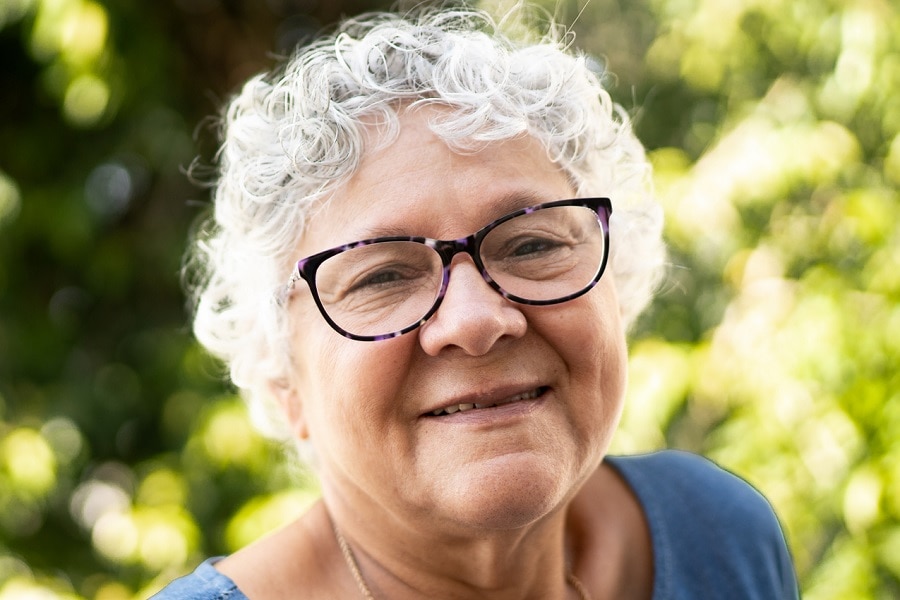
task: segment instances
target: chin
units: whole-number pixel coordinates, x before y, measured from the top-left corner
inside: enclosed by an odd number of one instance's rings
[[[513,530],[525,527],[547,516],[562,506],[575,492],[581,481],[570,468],[552,464],[544,457],[523,453],[499,457],[474,465],[469,465],[460,469],[444,482],[449,488],[443,496],[445,507],[462,526],[485,530]]]

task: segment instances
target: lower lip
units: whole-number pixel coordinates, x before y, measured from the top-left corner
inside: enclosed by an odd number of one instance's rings
[[[532,413],[544,404],[544,400],[548,397],[549,389],[535,398],[511,402],[487,408],[476,408],[447,415],[438,416],[428,415],[421,417],[427,421],[437,424],[475,424],[496,425],[506,421],[515,421]]]

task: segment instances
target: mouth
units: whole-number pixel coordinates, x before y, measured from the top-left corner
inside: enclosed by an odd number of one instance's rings
[[[499,406],[525,401],[537,399],[546,393],[549,388],[542,386],[537,388],[510,396],[496,401],[491,401],[483,403],[469,402],[454,404],[439,408],[424,414],[425,417],[438,417],[450,415],[457,413],[495,408]]]

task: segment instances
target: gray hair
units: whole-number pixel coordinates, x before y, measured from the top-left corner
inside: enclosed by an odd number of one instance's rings
[[[613,200],[610,268],[614,274],[623,320],[629,326],[650,301],[661,274],[666,250],[661,240],[662,214],[652,194],[650,166],[624,109],[613,103],[590,59],[571,50],[558,27],[539,39],[512,39],[490,15],[474,9],[425,9],[412,14],[376,13],[347,20],[332,34],[298,50],[275,71],[251,78],[224,109],[213,213],[198,234],[187,256],[188,286],[195,304],[194,331],[200,342],[229,367],[232,381],[241,389],[259,426],[272,436],[288,438],[283,416],[266,391],[272,382],[284,381],[290,368],[287,311],[273,298],[287,279],[309,212],[355,174],[364,154],[373,149],[365,131],[377,128],[376,144],[387,145],[398,135],[400,109],[433,104],[444,108],[429,126],[457,152],[471,152],[488,143],[528,135],[541,142],[551,160],[567,172],[577,195],[607,195]]]

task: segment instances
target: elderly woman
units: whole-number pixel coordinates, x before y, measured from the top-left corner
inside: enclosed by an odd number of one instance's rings
[[[159,593],[158,599],[434,598],[463,599],[792,598],[798,591],[781,529],[768,503],[747,484],[701,458],[671,451],[633,458],[606,456],[621,413],[626,383],[626,330],[649,300],[664,261],[659,211],[649,192],[649,166],[623,112],[613,104],[586,60],[555,40],[511,42],[484,13],[463,9],[370,15],[344,23],[336,34],[299,50],[278,72],[252,79],[227,108],[213,223],[196,245],[193,262],[203,269],[194,328],[201,342],[229,364],[234,383],[315,463],[323,499],[291,525],[226,558],[212,559]]]

